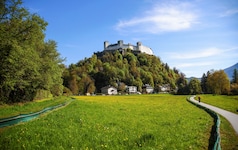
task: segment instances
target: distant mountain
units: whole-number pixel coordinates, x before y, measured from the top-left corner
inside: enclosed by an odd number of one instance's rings
[[[238,71],[238,63],[236,63],[236,64],[232,66],[225,69],[224,70],[226,74],[227,74],[229,79],[232,80],[233,72],[234,74],[234,69],[237,69]]]

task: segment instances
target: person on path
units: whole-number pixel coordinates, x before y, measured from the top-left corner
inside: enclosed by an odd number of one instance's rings
[[[198,98],[199,104],[201,100],[200,96],[199,95]]]

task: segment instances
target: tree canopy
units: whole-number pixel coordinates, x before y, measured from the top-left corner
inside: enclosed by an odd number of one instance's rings
[[[111,52],[106,52],[96,53],[91,57],[81,61],[75,64],[71,64],[68,68],[64,73],[64,85],[68,88],[75,94],[81,94],[98,92],[99,94],[101,88],[108,85],[111,85],[123,91],[126,84],[127,85],[132,85],[137,86],[138,90],[141,91],[144,84],[149,84],[154,88],[156,92],[160,92],[160,85],[169,84],[174,90],[176,87],[176,81],[180,75],[174,72],[174,70],[170,69],[168,65],[161,62],[159,58],[155,56],[149,55],[143,53],[135,54],[128,49],[127,52],[123,54],[119,51]]]
[[[224,71],[225,70],[218,70],[220,71],[215,71],[210,74],[209,75],[207,79],[207,85],[208,87],[210,92],[214,94],[229,94],[230,88],[230,82],[227,75]]]
[[[59,54],[56,49],[56,42],[51,40],[45,42],[45,36],[44,32],[46,29],[47,23],[39,15],[29,13],[22,5],[22,0],[1,0],[0,3],[0,63],[1,67],[0,74],[0,102],[16,102],[33,100],[38,95],[40,97],[39,93],[47,93],[55,95],[61,95],[63,89],[61,75],[62,77],[62,68],[59,64],[63,62]]]
[[[192,79],[191,79],[188,86],[190,93],[191,94],[200,94],[202,92],[201,87],[200,81],[198,79],[194,78]]]

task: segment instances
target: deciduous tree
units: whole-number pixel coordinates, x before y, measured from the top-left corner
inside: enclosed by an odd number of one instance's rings
[[[215,94],[228,94],[230,90],[230,82],[227,75],[226,74],[223,70],[218,70],[220,71],[215,71],[210,75],[208,77],[207,81],[212,93]]]
[[[189,83],[188,86],[190,93],[191,94],[200,94],[201,93],[201,89],[200,82],[198,79],[194,78],[192,78]]]
[[[45,42],[45,36],[44,32],[46,29],[47,23],[39,16],[35,14],[30,14],[22,5],[22,0],[1,0],[0,3],[0,63],[1,67],[0,72],[0,101],[7,102],[13,102],[26,101],[33,100],[38,91],[42,91],[47,90],[51,91],[55,95],[60,95],[62,92],[62,81],[61,77],[62,71],[60,65],[61,62],[59,56],[58,52],[56,50],[56,43],[52,41]]]

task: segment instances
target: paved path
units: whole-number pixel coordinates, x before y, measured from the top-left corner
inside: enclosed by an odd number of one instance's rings
[[[198,103],[201,105],[210,109],[226,118],[231,124],[235,130],[238,135],[238,115],[234,113],[232,113],[228,111],[221,109],[217,107],[215,107],[211,105],[206,104],[201,102],[200,103],[198,101],[194,99],[195,97],[196,96],[192,96],[191,98],[190,96],[190,100],[196,103]]]

